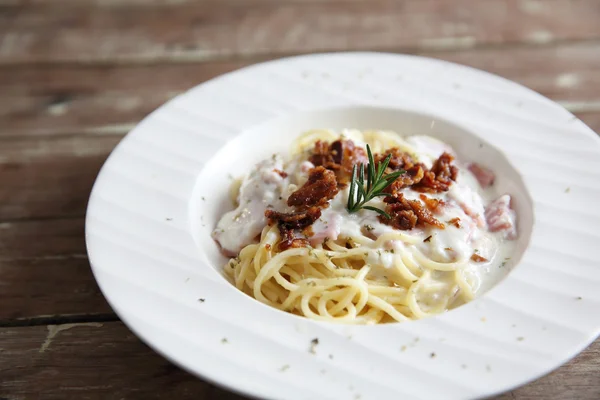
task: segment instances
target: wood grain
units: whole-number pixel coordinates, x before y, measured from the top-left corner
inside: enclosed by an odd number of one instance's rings
[[[57,2],[34,4],[27,2],[1,6],[0,14],[0,64],[72,62],[87,63],[181,61],[205,61],[223,58],[325,51],[369,49],[421,50],[430,49],[454,50],[479,46],[522,43],[538,45],[568,40],[597,39],[600,35],[600,4],[595,0],[488,0],[484,1],[458,0],[451,2],[440,0],[375,0],[346,2],[343,7],[332,1],[277,2],[223,2],[171,4],[150,7],[129,2],[117,2],[116,6],[100,6],[84,2],[72,2],[67,6],[57,6]]]
[[[213,62],[194,64],[174,64],[111,66],[29,66],[0,69],[0,127],[0,138],[44,135],[125,133],[141,119],[168,99],[206,80],[262,59],[254,59],[246,61],[226,62]],[[488,71],[518,82],[555,100],[582,103],[600,102],[600,42],[588,43],[562,44],[557,46],[534,48],[502,48],[458,51],[450,53],[442,52],[426,52],[421,55],[448,60]]]
[[[245,62],[216,62],[208,64],[127,66],[95,66],[85,67],[69,65],[63,66],[28,66],[20,68],[5,68],[0,74],[0,125],[4,127],[0,132],[0,137],[12,136],[54,134],[110,133],[127,131],[131,126],[153,110],[174,96],[206,80],[246,65]]]
[[[12,324],[25,318],[37,318],[57,315],[98,314],[112,314],[112,311],[101,294],[93,278],[86,253],[84,235],[84,218],[68,219],[33,221],[14,223],[0,223],[0,307],[0,325]]]
[[[8,398],[16,400],[38,398],[39,393],[44,393],[44,399],[76,398],[81,400],[104,399],[161,399],[168,398],[184,400],[220,399],[241,400],[245,398],[217,388],[198,379],[171,364],[143,344],[120,322],[57,325],[11,328],[0,328],[0,342],[2,346],[0,362],[0,398]],[[535,399],[554,400],[565,399],[596,400],[600,394],[600,340],[596,342],[570,363],[538,381],[497,398],[499,400],[531,400]]]
[[[0,157],[0,222],[18,219],[49,218],[83,216],[91,188],[101,166],[108,155],[122,137],[109,135],[86,137],[70,136],[39,140],[5,140],[1,142]]]
[[[579,112],[574,114],[579,118],[585,123],[594,131],[600,136],[600,111],[590,111],[588,112]]]
[[[209,385],[184,372],[153,352],[143,344],[120,322],[108,323],[99,323],[0,329],[0,341],[2,348],[0,360],[0,398],[8,398],[12,400],[37,399],[43,393],[43,399],[59,399],[74,398],[82,400],[109,399],[216,399],[241,399],[239,397]]]

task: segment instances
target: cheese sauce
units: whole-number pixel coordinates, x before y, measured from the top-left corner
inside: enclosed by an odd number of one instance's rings
[[[493,187],[482,188],[477,179],[464,164],[456,163],[459,169],[458,177],[447,192],[427,193],[428,197],[437,199],[443,202],[434,215],[446,228],[442,229],[428,225],[401,232],[410,237],[418,251],[433,261],[444,262],[467,260],[462,272],[471,284],[474,292],[479,293],[486,291],[503,277],[509,269],[510,258],[515,242],[507,239],[504,231],[491,232],[486,221],[486,207],[502,194],[496,193]],[[212,234],[226,255],[235,256],[246,246],[254,242],[266,224],[265,211],[269,208],[282,212],[294,211],[286,204],[289,195],[305,182],[312,167],[305,152],[296,156],[286,163],[281,156],[275,155],[257,164],[243,180],[237,198],[237,207],[223,216]],[[322,216],[311,226],[312,234],[308,239],[313,247],[329,239],[335,240],[341,238],[351,241],[355,238],[364,237],[376,240],[389,232],[399,232],[390,226],[382,223],[377,213],[364,209],[351,213],[345,208],[349,193],[347,186],[331,200],[328,207],[322,210]],[[419,263],[404,254],[403,250],[406,244],[399,241],[386,241],[379,250],[365,246],[366,262],[371,266],[368,278],[376,280],[385,280],[391,274],[397,273],[393,268],[396,262]],[[411,136],[404,140],[411,148],[412,155],[429,168],[443,152],[455,153],[448,145],[428,136]],[[421,193],[406,187],[402,192],[407,199],[418,200]],[[385,210],[385,204],[380,196],[366,204]],[[443,285],[449,272],[435,271],[436,279]],[[434,303],[437,298],[434,288],[427,302]],[[500,216],[504,218],[511,218],[514,226],[514,215]]]

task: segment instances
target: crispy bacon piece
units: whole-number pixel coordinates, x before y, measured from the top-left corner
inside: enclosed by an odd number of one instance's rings
[[[329,143],[319,140],[314,144],[313,153],[308,161],[317,166],[321,166],[330,167],[331,170],[336,165],[330,152],[330,147]]]
[[[450,185],[456,180],[458,173],[458,169],[455,165],[451,165],[454,158],[451,154],[445,152],[435,161],[431,169],[431,170],[425,172],[422,180],[418,184],[414,185],[414,189],[424,192],[436,193],[449,190]]]
[[[434,193],[448,190],[453,181],[455,181],[458,173],[458,168],[452,164],[454,157],[448,153],[443,153],[435,162],[430,171],[423,163],[416,163],[409,153],[403,151],[398,148],[393,148],[383,153],[374,155],[375,163],[383,162],[388,155],[392,155],[385,173],[389,173],[403,169],[407,171],[386,188],[386,192],[393,194],[397,194],[402,188],[412,186],[417,190],[424,192],[429,192]]]
[[[495,174],[488,168],[476,163],[470,163],[467,167],[469,170],[475,177],[479,183],[482,188],[486,188],[493,185],[495,178]]]
[[[400,170],[405,170],[406,172],[385,188],[384,192],[392,194],[397,194],[403,188],[416,184],[422,180],[427,169],[424,164],[419,163],[415,163],[413,159],[409,153],[403,151],[398,148],[392,148],[383,153],[379,153],[373,156],[376,165],[382,162],[390,155],[391,155],[390,161],[385,172],[387,174]]]
[[[302,235],[300,231],[312,225],[321,215],[321,209],[318,207],[311,207],[305,210],[291,213],[283,213],[270,209],[264,211],[270,225],[277,223],[281,236],[281,241],[279,245],[280,250],[285,250],[289,248],[305,247],[309,245],[308,239]]]
[[[289,213],[284,213],[276,211],[272,209],[268,209],[265,211],[265,215],[271,225],[275,223],[288,229],[302,229],[309,226],[321,216],[321,210],[317,207],[311,207],[306,210]]]
[[[481,256],[476,253],[473,253],[471,257],[471,260],[475,262],[486,262],[489,260]]]
[[[297,236],[297,232],[292,230],[285,230],[280,228],[281,240],[278,247],[282,251],[292,248],[308,247],[310,244],[309,240],[305,237],[301,236]]]
[[[394,194],[398,194],[402,188],[406,187],[411,186],[419,182],[423,179],[426,170],[423,164],[418,164],[406,169],[406,173],[401,175],[383,190],[385,193]]]
[[[379,216],[379,220],[383,223],[387,224],[397,229],[404,230],[409,230],[413,228],[417,225],[429,225],[434,226],[440,229],[444,229],[446,227],[438,220],[425,208],[424,204],[417,200],[409,200],[405,198],[401,192],[397,195],[384,197],[384,201],[387,205],[385,211],[391,216],[391,220],[383,216]]]
[[[409,208],[405,210],[401,208],[401,204],[397,204],[388,206],[388,213],[393,216],[389,224],[396,229],[405,230],[410,230],[414,228],[417,224],[418,218],[414,211]],[[380,220],[387,223],[388,220],[381,216],[380,215]]]
[[[330,144],[322,141],[317,141],[313,150],[313,154],[309,160],[316,166],[322,166],[327,169],[335,172],[337,178],[338,184],[343,185],[347,184],[350,180],[352,172],[353,166],[360,163],[367,164],[368,162],[365,150],[359,147],[356,147],[352,140],[345,140],[341,139],[335,141]]]
[[[446,152],[444,152],[434,163],[431,169],[431,171],[435,173],[437,180],[447,179],[455,181],[458,173],[458,168],[451,163],[454,161],[454,156]]]
[[[277,223],[281,236],[281,241],[279,245],[279,250],[285,250],[289,248],[304,247],[309,246],[309,241],[307,237],[312,235],[312,230],[311,226],[321,215],[321,207],[328,207],[328,201],[334,197],[339,191],[335,173],[327,169],[323,166],[318,166],[309,170],[309,176],[307,182],[300,188],[291,194],[287,202],[288,206],[295,207],[298,211],[290,213],[284,213],[269,209],[265,211],[265,216],[268,218],[269,224]]]
[[[424,194],[420,194],[419,196],[420,198],[426,206],[428,210],[434,213],[440,211],[440,207],[444,206],[447,203],[442,200],[428,197]]]
[[[391,154],[391,158],[385,173],[390,173],[402,169],[406,170],[413,167],[416,164],[409,153],[403,151],[398,148],[391,148],[383,153],[379,153],[374,155],[374,160],[376,165],[382,162]]]
[[[311,237],[314,236],[314,233],[312,225],[308,226],[303,229],[302,230],[302,234],[307,237]]]
[[[304,185],[290,195],[287,202],[288,206],[295,206],[301,208],[316,206],[324,207],[328,206],[328,201],[334,197],[339,192],[335,174],[331,171],[326,169],[321,165],[310,170],[308,180]]]
[[[459,217],[456,217],[452,219],[447,222],[452,225],[453,225],[457,228],[460,228],[461,226],[460,220],[461,221]]]
[[[276,169],[272,170],[283,178],[285,179],[288,175],[286,172],[278,169]]]

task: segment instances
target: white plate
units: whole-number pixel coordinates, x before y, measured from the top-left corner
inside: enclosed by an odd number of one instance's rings
[[[416,57],[374,53],[339,53],[296,57],[261,64],[230,73],[199,86],[164,105],[138,125],[112,153],[98,177],[90,199],[86,223],[86,240],[93,271],[102,291],[122,320],[143,340],[170,360],[203,378],[246,395],[275,399],[460,399],[487,396],[522,385],[558,367],[589,344],[600,333],[600,263],[596,252],[600,235],[600,141],[590,129],[554,102],[516,84],[477,70],[437,60]],[[318,127],[392,128],[404,133],[427,133],[448,139],[464,159],[484,159],[500,172],[499,186],[516,194],[521,227],[518,254],[520,261],[509,276],[483,297],[444,315],[416,322],[370,326],[349,326],[315,322],[270,308],[237,291],[221,274],[222,259],[208,233],[227,205],[228,174],[242,172],[256,160],[280,149],[303,129]],[[320,339],[314,354],[309,351],[313,338]],[[221,157],[225,150],[234,155],[228,159]]]

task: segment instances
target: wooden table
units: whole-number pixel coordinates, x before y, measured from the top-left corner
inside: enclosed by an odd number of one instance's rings
[[[156,107],[186,89],[222,73],[263,60],[300,53],[365,49],[418,54],[474,66],[517,81],[561,103],[595,130],[600,131],[600,0],[389,0],[0,0],[0,399],[242,399],[183,372],[142,344],[117,318],[99,292],[89,268],[83,234],[86,202],[95,177],[110,151],[130,128]],[[499,397],[505,399],[600,399],[600,340],[570,363],[538,381]]]

